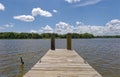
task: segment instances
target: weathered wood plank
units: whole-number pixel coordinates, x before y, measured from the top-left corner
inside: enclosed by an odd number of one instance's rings
[[[42,57],[40,61],[33,66],[29,72],[24,75],[24,77],[102,77],[98,72],[87,63],[85,61],[82,57],[77,54],[74,50],[61,49],[58,49],[54,50],[50,50]]]

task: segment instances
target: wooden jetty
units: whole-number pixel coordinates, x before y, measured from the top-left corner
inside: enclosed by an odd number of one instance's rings
[[[55,49],[55,47],[54,47],[55,45],[52,45],[51,49],[49,50],[48,51],[35,65],[31,68],[31,70],[26,73],[23,77],[103,77],[93,68],[79,55],[78,54],[77,52],[71,49],[71,43],[69,48],[69,46],[67,46],[67,49]],[[54,40],[52,37],[52,41]]]

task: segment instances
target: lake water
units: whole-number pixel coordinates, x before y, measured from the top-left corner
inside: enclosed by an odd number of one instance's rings
[[[37,61],[47,52],[50,47],[50,40],[48,39],[43,40],[39,39],[41,40],[0,40],[0,77],[22,77]],[[120,77],[120,39],[73,39],[72,42],[73,49],[77,51],[79,55],[81,55],[84,59],[88,61],[88,63],[92,66],[104,77]],[[56,42],[56,48],[66,48],[66,40],[64,39],[57,39]],[[22,57],[25,63],[24,69],[22,65],[21,67],[20,57]]]

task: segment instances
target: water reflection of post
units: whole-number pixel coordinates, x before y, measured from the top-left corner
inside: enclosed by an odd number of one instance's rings
[[[24,73],[24,64],[22,64],[20,65],[21,69],[21,73],[20,71],[21,76],[19,77],[23,77]]]
[[[19,77],[23,77],[24,73],[24,62],[21,56],[20,58],[21,62],[20,69],[20,73]]]

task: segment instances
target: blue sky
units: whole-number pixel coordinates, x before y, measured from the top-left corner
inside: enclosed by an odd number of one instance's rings
[[[47,32],[51,33],[53,32],[62,34],[70,32],[73,33],[91,33],[95,35],[120,35],[120,4],[119,6],[120,0],[0,0],[0,32],[30,32],[43,33]]]

